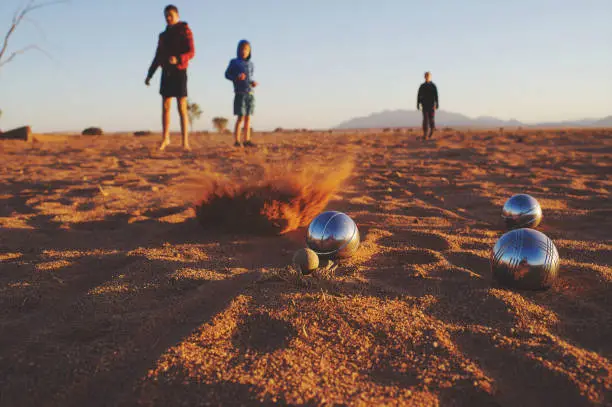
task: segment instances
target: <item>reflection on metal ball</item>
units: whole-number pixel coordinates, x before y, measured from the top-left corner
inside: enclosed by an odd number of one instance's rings
[[[538,226],[542,219],[542,211],[540,205],[536,199],[529,195],[525,194],[517,194],[508,199],[505,203],[502,210],[502,217],[504,220],[506,226],[509,230],[521,228],[534,228]]]
[[[323,258],[347,258],[352,256],[358,249],[360,242],[360,235],[356,224],[349,216],[341,212],[333,211],[328,211],[320,214],[309,224],[307,235],[307,246]]]
[[[492,277],[502,285],[511,288],[531,290],[539,290],[549,288],[557,277],[560,261],[557,249],[551,239],[544,234],[536,230],[527,228],[521,228],[506,233],[495,243],[490,257]]]

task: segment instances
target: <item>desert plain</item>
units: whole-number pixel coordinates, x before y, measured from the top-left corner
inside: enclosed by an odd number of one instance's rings
[[[612,129],[440,130],[433,140],[418,141],[419,129],[255,133],[256,149],[235,149],[231,135],[193,134],[191,153],[182,152],[177,134],[166,152],[155,151],[160,135],[35,135],[32,142],[0,140],[0,406],[25,406],[587,406],[612,405]],[[501,207],[515,193],[529,193],[540,202],[544,216],[539,229],[553,240],[561,257],[560,275],[551,289],[543,291],[517,291],[498,286],[490,275],[489,252],[502,233]],[[356,221],[363,241],[355,257],[324,265],[312,275],[302,276],[291,267],[294,250],[304,247],[307,222],[321,210],[342,210]],[[211,197],[224,197],[201,218],[196,208]],[[259,204],[267,213],[255,213]]]

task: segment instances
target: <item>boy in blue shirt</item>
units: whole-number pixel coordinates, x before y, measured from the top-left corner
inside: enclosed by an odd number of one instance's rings
[[[253,147],[256,145],[251,141],[251,117],[254,113],[255,101],[253,91],[257,84],[252,78],[254,69],[251,59],[251,44],[246,40],[241,40],[238,45],[237,52],[237,57],[231,60],[225,72],[225,77],[233,82],[235,95],[234,100],[234,114],[237,118],[234,131],[235,142],[235,146],[240,147],[242,146]],[[244,125],[245,136],[244,143],[241,143],[241,125]]]

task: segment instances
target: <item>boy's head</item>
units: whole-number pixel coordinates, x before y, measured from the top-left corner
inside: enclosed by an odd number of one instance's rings
[[[172,26],[179,22],[179,16],[177,7],[173,5],[169,5],[165,7],[164,12],[165,19],[168,25]]]
[[[239,42],[238,49],[238,57],[244,60],[249,60],[251,55],[251,48],[250,43],[246,40],[242,40]]]
[[[430,82],[431,80],[431,74],[428,70],[428,72],[425,72],[424,77],[426,82]]]

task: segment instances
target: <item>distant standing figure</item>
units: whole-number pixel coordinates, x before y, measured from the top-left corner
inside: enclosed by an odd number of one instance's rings
[[[254,66],[252,60],[251,44],[246,40],[241,40],[238,45],[237,50],[237,57],[231,60],[225,72],[225,78],[233,82],[235,96],[234,97],[233,107],[234,115],[237,116],[234,132],[235,146],[240,147],[244,146],[253,147],[256,145],[251,141],[251,117],[254,113],[255,104],[254,89],[258,84],[253,80]],[[244,143],[241,143],[241,125],[244,124]]]
[[[426,81],[420,85],[417,98],[417,111],[422,109],[423,119],[423,139],[432,138],[435,128],[435,110],[439,109],[439,105],[437,87],[431,80],[431,72],[426,72],[424,76]]]
[[[189,139],[187,95],[187,70],[189,62],[195,54],[193,35],[191,30],[186,22],[180,21],[177,6],[169,5],[164,8],[164,14],[167,25],[166,29],[159,36],[156,53],[148,71],[145,83],[148,87],[151,79],[159,66],[163,69],[160,84],[160,93],[162,97],[162,115],[163,137],[159,150],[163,151],[170,143],[170,135],[169,131],[170,121],[170,111],[172,99],[176,98],[179,112],[182,136],[182,142],[184,150],[190,150]]]

